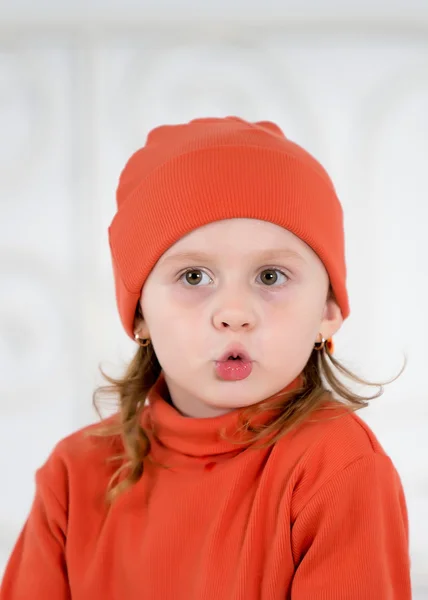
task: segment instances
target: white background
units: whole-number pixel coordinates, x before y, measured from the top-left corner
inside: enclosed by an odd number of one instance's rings
[[[351,316],[336,341],[337,355],[365,378],[386,379],[398,372],[405,352],[410,360],[406,372],[369,408],[359,413],[371,426],[397,466],[406,491],[411,524],[412,572],[415,598],[428,598],[428,404],[426,383],[428,342],[428,231],[428,0],[374,1],[269,0],[142,1],[0,0],[0,469],[0,574],[31,505],[34,472],[61,437],[96,419],[90,397],[97,382],[99,362],[110,373],[119,373],[134,346],[122,331],[116,311],[106,229],[114,213],[116,180],[128,156],[141,145],[151,126],[203,116],[238,115],[248,119],[275,119],[289,137],[310,150],[329,169],[345,208]]]

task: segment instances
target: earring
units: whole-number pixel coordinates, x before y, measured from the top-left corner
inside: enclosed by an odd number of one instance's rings
[[[138,345],[142,347],[146,347],[150,345],[151,341],[150,339],[142,339],[141,342],[139,340],[141,339],[139,335],[140,334],[135,334],[135,340],[138,344]]]
[[[314,349],[317,351],[319,351],[323,350],[325,343],[326,340],[323,338],[321,334],[318,334],[317,339],[314,345]]]
[[[324,339],[321,334],[318,334],[317,340],[316,341],[314,345],[314,349],[317,351],[321,351],[325,347],[327,351],[329,354],[333,354],[334,350],[334,344],[332,338]]]

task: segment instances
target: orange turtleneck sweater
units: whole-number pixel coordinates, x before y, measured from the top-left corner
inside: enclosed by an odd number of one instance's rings
[[[109,507],[105,502],[106,483],[118,464],[105,462],[117,449],[117,441],[83,436],[93,425],[61,441],[36,476],[37,487],[33,506],[7,566],[0,594],[0,600],[314,600],[410,600],[408,524],[405,500],[399,476],[371,430],[360,418],[342,408],[335,409],[340,418],[328,420],[334,413],[322,410],[268,449],[238,447],[219,438],[219,430],[225,427],[229,435],[236,429],[238,410],[212,419],[184,418],[164,399],[165,387],[162,377],[151,392],[142,422],[149,430],[154,458],[170,466],[167,470],[148,462],[141,480]]]

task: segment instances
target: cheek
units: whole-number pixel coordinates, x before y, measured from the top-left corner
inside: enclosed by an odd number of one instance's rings
[[[213,289],[208,286],[193,287],[189,286],[187,287],[183,285],[177,284],[168,293],[168,301],[176,310],[180,310],[180,312],[184,312],[188,310],[194,310],[194,307],[206,303],[207,300],[213,296]]]
[[[267,341],[271,340],[276,349],[281,349],[282,354],[301,350],[305,354],[311,350],[316,338],[322,320],[324,305],[316,295],[298,293],[288,290],[288,294],[279,294],[269,298],[264,303],[264,321],[266,325],[264,332]]]
[[[202,329],[199,320],[201,312],[195,309],[194,295],[187,293],[158,289],[155,294],[145,294],[142,299],[142,309],[159,361],[170,362],[171,358],[179,362],[181,357],[185,357],[189,352],[189,348],[194,348],[198,339],[198,333]]]
[[[262,290],[260,293],[260,298],[266,315],[273,319],[289,319],[303,321],[307,321],[309,327],[311,322],[321,322],[325,305],[325,300],[319,290],[312,289],[299,285],[291,285],[275,292]]]

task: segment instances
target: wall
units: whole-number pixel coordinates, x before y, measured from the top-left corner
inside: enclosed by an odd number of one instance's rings
[[[142,144],[149,128],[162,122],[174,122],[206,115],[238,114],[248,119],[276,119],[288,136],[312,151],[331,172],[345,209],[352,316],[336,340],[338,356],[364,376],[382,380],[396,374],[405,352],[410,360],[404,375],[362,414],[394,460],[406,488],[411,524],[412,567],[416,598],[428,597],[427,505],[428,501],[428,406],[424,375],[426,362],[428,280],[426,272],[427,243],[428,75],[428,5],[424,0],[409,2],[359,2],[357,6],[341,2],[256,2],[197,1],[91,2],[9,0],[0,6],[0,255],[1,271],[0,338],[0,466],[3,474],[0,498],[0,573],[32,502],[34,472],[61,437],[96,418],[91,406],[91,392],[100,380],[97,369],[100,362],[109,373],[118,372],[132,352],[132,344],[122,332],[116,312],[106,231],[114,211],[114,193],[118,174],[129,154]]]

